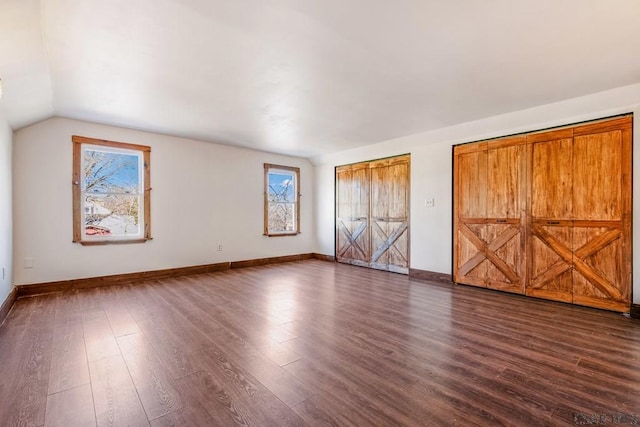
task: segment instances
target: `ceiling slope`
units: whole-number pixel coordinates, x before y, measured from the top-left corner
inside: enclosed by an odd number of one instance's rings
[[[3,93],[0,99],[0,113],[8,122],[14,130],[47,118],[54,115],[51,80],[45,48],[41,24],[41,8],[40,1],[34,0],[3,0],[0,4],[0,77],[3,81]]]

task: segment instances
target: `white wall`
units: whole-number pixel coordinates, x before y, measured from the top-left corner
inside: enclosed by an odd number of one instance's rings
[[[219,145],[203,142],[60,118],[54,118],[14,132],[14,248],[15,284],[28,284],[107,275],[312,252],[315,240],[313,221],[313,167],[308,160]],[[72,243],[72,146],[71,137],[75,135],[151,146],[151,223],[153,240],[140,244],[85,246]],[[271,238],[263,236],[263,166],[264,162],[301,167],[301,235]],[[24,258],[34,258],[34,268],[24,268]],[[223,244],[223,252],[216,251],[218,242]]]
[[[640,83],[591,95],[428,132],[387,141],[365,147],[314,158],[316,176],[315,181],[317,244],[315,252],[334,255],[334,166],[406,153],[411,153],[410,263],[412,268],[451,274],[452,254],[452,146],[456,144],[568,124],[629,112],[634,112],[634,165],[640,164]],[[634,173],[634,192],[633,241],[634,247],[640,248],[640,214],[634,214],[640,211],[640,173]],[[640,250],[635,250],[633,256],[634,271],[640,272]],[[640,281],[634,280],[634,303],[640,303]],[[424,200],[435,197],[435,208],[424,207]]]
[[[12,131],[2,116],[0,116],[0,306],[5,300],[12,288],[12,262],[13,257],[12,248],[13,247],[12,240],[13,229],[12,216]],[[4,278],[2,270],[4,267]]]

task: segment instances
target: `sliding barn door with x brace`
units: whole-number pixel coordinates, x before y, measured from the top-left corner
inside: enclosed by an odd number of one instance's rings
[[[409,172],[410,156],[403,156],[343,166],[336,168],[336,258],[340,262],[407,274],[409,266]]]
[[[525,234],[525,220],[524,209],[526,201],[526,192],[524,170],[526,163],[526,139],[522,137],[514,137],[482,143],[456,147],[455,180],[455,209],[456,215],[454,219],[456,250],[454,258],[455,282],[519,293],[524,293],[524,282],[525,267],[523,254]]]
[[[532,296],[624,312],[629,311],[631,298],[631,221],[632,205],[631,192],[632,116],[624,116],[518,136],[456,146],[454,150],[454,282],[521,293]]]

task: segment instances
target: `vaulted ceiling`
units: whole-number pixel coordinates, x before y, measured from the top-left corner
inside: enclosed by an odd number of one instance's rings
[[[640,2],[636,0],[452,0],[107,0],[1,0],[0,5],[0,72],[4,89],[0,110],[14,130],[54,115],[281,153],[313,156],[447,126],[640,82]]]

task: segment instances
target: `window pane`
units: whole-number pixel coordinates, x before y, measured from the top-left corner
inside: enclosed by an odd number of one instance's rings
[[[296,218],[295,211],[296,213],[295,203],[269,203],[268,209],[269,209],[268,215],[269,221],[268,228],[270,232],[296,232],[295,224]]]
[[[137,194],[139,191],[139,172],[140,156],[133,154],[101,151],[88,148],[84,150],[83,163],[83,190],[87,192],[102,193],[126,193]]]
[[[281,172],[268,172],[268,188],[269,202],[295,202],[296,185],[295,184],[295,176],[293,173]]]
[[[85,194],[84,199],[84,233],[88,236],[135,236],[141,234],[140,225],[140,214],[141,196],[133,195],[115,195],[93,194]]]

